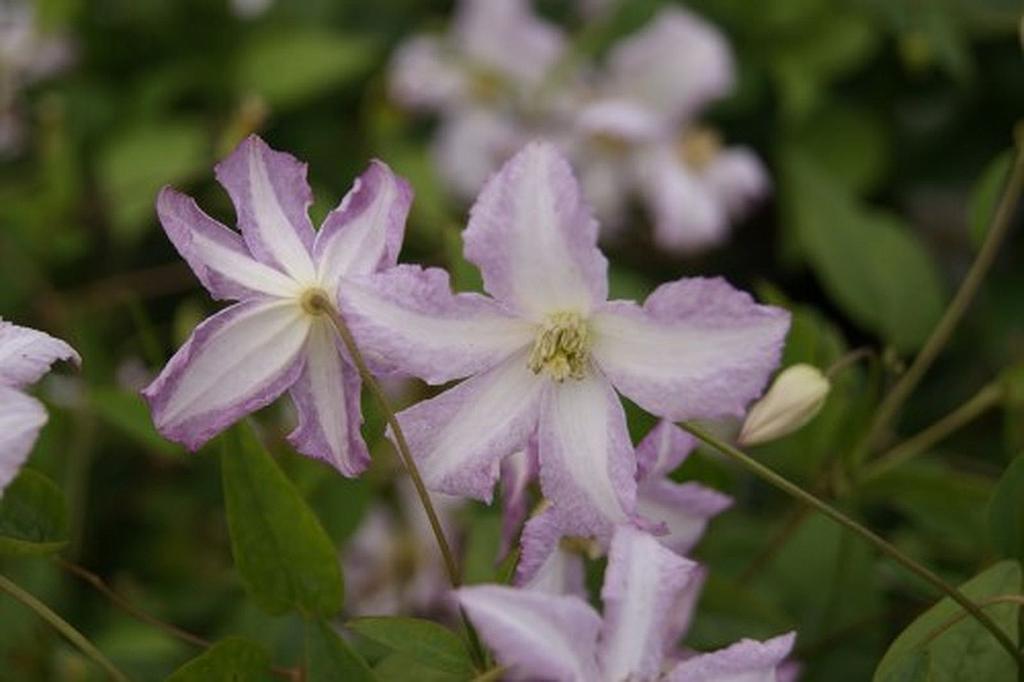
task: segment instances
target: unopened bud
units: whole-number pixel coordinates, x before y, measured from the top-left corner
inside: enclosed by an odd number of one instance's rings
[[[738,440],[741,445],[756,445],[780,438],[799,429],[811,420],[822,408],[830,388],[830,383],[818,368],[805,364],[796,364],[785,369],[777,377],[768,391],[751,409],[743,426]]]

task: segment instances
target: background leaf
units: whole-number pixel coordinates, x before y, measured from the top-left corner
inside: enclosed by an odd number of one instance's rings
[[[305,681],[310,682],[330,682],[341,680],[348,682],[373,682],[377,678],[366,662],[324,621],[312,621],[306,623],[306,658],[307,664]]]
[[[988,508],[989,527],[993,544],[1002,556],[1024,561],[1024,456],[1018,456],[1010,463],[996,487]]]
[[[347,626],[364,637],[390,648],[403,657],[416,662],[420,665],[450,675],[472,677],[473,667],[469,654],[462,640],[448,629],[434,622],[406,617],[366,617],[350,621]]]
[[[236,565],[245,587],[261,607],[275,615],[294,608],[306,614],[328,617],[341,610],[344,592],[342,576],[337,554],[322,526],[293,485],[281,471],[247,425],[239,425],[226,434],[221,461],[228,522]]]
[[[67,508],[63,492],[47,477],[26,467],[8,486],[0,496],[0,554],[34,554],[55,552],[67,544],[69,531]]]
[[[167,682],[257,682],[261,680],[269,680],[270,657],[266,650],[256,642],[240,637],[228,637],[215,644],[205,652],[180,668],[167,678]]]

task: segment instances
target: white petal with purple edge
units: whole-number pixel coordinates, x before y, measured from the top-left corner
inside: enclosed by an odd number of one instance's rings
[[[339,290],[339,303],[348,323],[368,360],[376,369],[406,373],[437,384],[468,376],[493,367],[532,342],[534,331],[528,323],[505,313],[493,300],[475,293],[452,294],[447,271],[437,268],[424,269],[418,266],[404,264],[383,272],[347,280]]]
[[[680,595],[694,576],[697,565],[665,548],[652,535],[624,525],[616,530],[611,543],[608,564],[601,595],[604,606],[604,622],[600,638],[599,657],[604,678],[608,680],[653,680],[659,676],[666,642],[667,627],[673,616],[673,608]]]
[[[640,480],[668,474],[684,461],[696,445],[697,439],[668,420],[660,420],[636,447],[638,467],[637,479]]]
[[[215,167],[216,177],[229,193],[235,206],[240,230],[251,253],[261,262],[278,267],[303,284],[312,282],[316,274],[311,254],[314,241],[314,231],[307,211],[312,202],[312,193],[306,180],[306,166],[289,154],[273,150],[257,136],[253,135],[242,142],[234,152]]]
[[[41,429],[47,421],[47,416],[44,406],[37,400],[11,387],[0,385],[0,497],[8,484],[13,480],[28,457]]]
[[[662,544],[680,554],[687,554],[702,536],[710,519],[731,506],[731,498],[714,490],[695,483],[675,483],[666,479],[649,479],[639,483],[637,495],[638,512],[646,519],[666,524],[667,534],[657,537]]]
[[[790,318],[788,312],[775,307],[756,304],[749,295],[733,288],[724,279],[690,278],[662,285],[650,295],[642,308],[630,302],[611,301],[594,314],[591,321],[595,331],[592,355],[617,389],[650,413],[674,421],[742,415],[748,402],[760,394],[778,363]]]
[[[394,100],[404,107],[428,109],[441,109],[465,99],[466,76],[456,62],[446,53],[446,49],[439,38],[431,35],[416,36],[400,45],[393,55],[389,69],[389,93]]]
[[[357,371],[342,359],[333,328],[326,321],[318,321],[312,325],[305,347],[305,365],[301,375],[291,389],[291,395],[299,414],[299,425],[287,438],[300,453],[326,461],[347,477],[355,477],[369,465],[369,454],[360,432],[362,417],[360,401],[361,382]]]
[[[682,662],[672,669],[664,682],[775,682],[777,668],[789,654],[795,641],[795,633],[790,633],[762,642],[745,639],[721,650],[693,657]]]
[[[18,387],[22,387],[35,383],[48,371],[53,363],[59,360],[71,361],[78,366],[81,360],[77,352],[65,342],[38,330],[19,326],[0,319],[0,385]]]
[[[568,551],[560,545],[564,534],[561,523],[554,509],[550,508],[528,520],[522,534],[520,559],[516,568],[515,584],[521,588],[560,595],[571,594],[586,599],[583,559],[581,555]]]
[[[595,657],[596,642],[602,619],[585,601],[573,596],[559,596],[504,587],[487,585],[463,588],[457,591],[458,599],[482,637],[493,650],[499,662],[508,668],[513,679],[554,680],[561,682],[587,682],[600,679]]]
[[[705,170],[705,181],[710,191],[716,194],[731,218],[739,219],[757,202],[767,195],[771,186],[771,181],[762,163],[753,152],[741,147],[723,150]]]
[[[302,369],[303,349],[310,328],[309,319],[294,302],[270,300],[238,303],[209,318],[197,327],[190,339],[177,352],[154,382],[142,391],[150,405],[155,425],[164,436],[195,450],[216,434],[243,416],[269,404],[294,383]]]
[[[320,282],[333,296],[343,276],[367,273],[396,264],[413,195],[412,189],[405,180],[395,175],[387,165],[375,159],[359,178],[339,206],[327,216],[316,238],[314,249]]]
[[[398,418],[413,454],[417,459],[424,480],[430,489],[454,495],[463,495],[490,502],[502,458],[524,447],[536,428],[541,395],[544,382],[527,369],[525,355],[515,355],[491,370],[473,377],[437,396],[401,412]]]
[[[527,146],[508,162],[486,185],[472,209],[469,224],[464,233],[466,257],[480,268],[487,292],[538,322],[551,312],[564,311],[585,314],[607,297],[607,261],[596,245],[597,227],[581,197],[579,187],[568,163],[552,144],[537,142]]]
[[[570,379],[559,384],[549,383],[542,406],[538,436],[541,483],[544,494],[562,516],[567,534],[608,536],[613,525],[629,522],[635,511],[635,456],[626,426],[625,415],[620,401],[609,383],[601,376],[589,376],[581,380]]]
[[[242,299],[261,294],[282,297],[297,295],[300,287],[295,281],[276,268],[259,262],[251,256],[240,235],[214,220],[201,210],[192,198],[166,186],[157,197],[157,212],[166,233],[178,251],[213,297],[217,299]]]
[[[528,492],[529,484],[536,478],[538,471],[536,444],[532,443],[524,449],[514,453],[503,460],[500,467],[502,514],[502,531],[499,555],[506,556],[514,547],[528,513],[529,496]]]
[[[467,200],[474,199],[488,179],[524,144],[526,133],[521,123],[502,112],[478,107],[464,107],[449,113],[440,124],[431,146],[431,151],[435,164],[445,181],[457,195]]]

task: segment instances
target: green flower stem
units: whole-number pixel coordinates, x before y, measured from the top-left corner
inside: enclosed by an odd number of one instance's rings
[[[994,382],[987,385],[966,402],[922,431],[892,448],[866,467],[860,478],[861,482],[873,480],[924,452],[992,407],[1000,403],[1006,394],[1002,383]]]
[[[719,439],[698,425],[681,421],[680,426],[706,444],[731,458],[748,470],[777,488],[809,506],[858,535],[926,582],[930,584],[958,603],[995,637],[1017,663],[1019,669],[1024,668],[1024,652],[1019,651],[1014,643],[982,609],[954,586],[950,585],[929,569],[909,557],[896,547],[872,531],[825,502],[760,463],[745,453]]]
[[[82,634],[50,608],[3,575],[0,575],[0,589],[33,611],[101,667],[103,668],[110,678],[119,682],[128,682],[129,678],[123,673],[108,659]]]
[[[947,343],[954,330],[966,312],[994,261],[1009,229],[1012,217],[1024,184],[1024,123],[1020,123],[1016,129],[1017,147],[1015,159],[1004,190],[982,245],[964,280],[935,328],[907,371],[899,379],[882,401],[868,430],[858,449],[862,454],[866,454],[882,437],[906,400]]]
[[[413,483],[417,494],[424,509],[444,562],[451,585],[456,589],[461,586],[461,575],[453,553],[445,535],[435,508],[413,457],[409,449],[405,436],[387,397],[369,369],[347,324],[332,303],[325,299],[317,298],[312,304],[328,317],[351,358],[356,365],[363,382],[374,396],[378,403],[392,432],[396,448]],[[482,666],[486,660],[482,646],[466,615],[459,609],[476,662]]]

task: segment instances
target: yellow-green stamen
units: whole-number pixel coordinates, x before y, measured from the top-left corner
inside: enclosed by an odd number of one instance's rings
[[[536,374],[545,369],[555,381],[562,382],[569,378],[584,379],[589,347],[589,329],[583,317],[574,312],[559,312],[549,316],[541,326],[528,361],[528,367]]]

